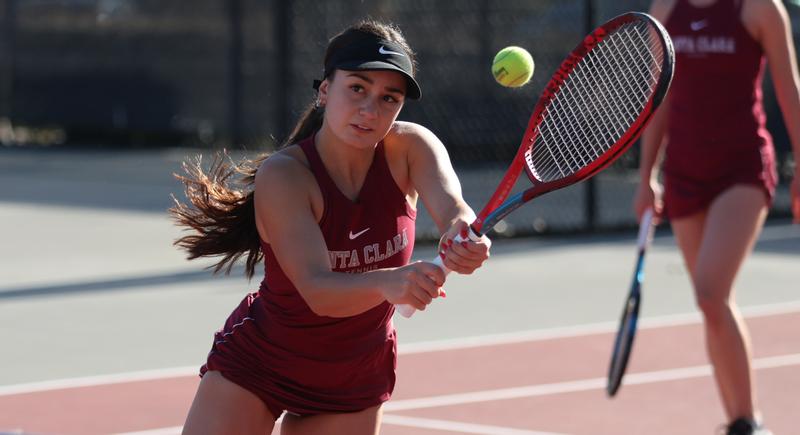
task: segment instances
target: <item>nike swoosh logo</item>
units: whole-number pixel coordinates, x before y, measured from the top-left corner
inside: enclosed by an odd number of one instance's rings
[[[706,27],[708,25],[708,21],[705,19],[698,21],[690,22],[690,27],[693,31],[697,31],[702,29]]]
[[[355,239],[369,230],[371,228],[367,228],[355,234],[351,230],[349,234],[349,238],[350,240],[354,240]]]
[[[379,49],[378,52],[383,55],[395,55],[404,56],[404,54],[399,52],[388,50],[382,45]]]

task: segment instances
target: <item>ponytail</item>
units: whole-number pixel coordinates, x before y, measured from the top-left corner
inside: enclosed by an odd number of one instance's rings
[[[184,185],[186,197],[190,205],[180,202],[173,196],[174,206],[168,210],[177,224],[195,232],[177,239],[173,244],[187,250],[189,260],[202,257],[223,256],[218,262],[211,266],[215,274],[225,269],[225,274],[229,274],[236,261],[243,256],[247,255],[245,273],[249,280],[254,274],[256,264],[263,259],[255,219],[254,195],[252,186],[257,166],[252,164],[262,162],[267,156],[263,156],[253,161],[245,161],[238,165],[225,161],[230,158],[225,154],[217,154],[211,164],[207,174],[202,168],[202,157],[198,157],[191,163],[183,162],[185,176],[174,174]],[[236,174],[242,175],[239,188],[231,185],[230,180]]]
[[[253,160],[244,160],[237,164],[231,160],[227,153],[222,152],[215,155],[207,172],[203,169],[202,157],[197,157],[194,161],[182,163],[185,175],[173,174],[183,184],[188,204],[181,202],[173,196],[174,206],[168,210],[176,224],[195,233],[178,238],[173,244],[187,251],[189,260],[204,257],[223,257],[211,267],[215,274],[224,270],[224,274],[230,274],[232,267],[241,257],[246,256],[245,274],[249,280],[254,276],[256,266],[263,258],[255,217],[254,188],[255,176],[259,166],[270,154],[264,154]],[[312,103],[306,109],[282,147],[290,145],[310,136],[321,127],[325,110]]]
[[[324,116],[324,107],[318,106],[316,102],[315,102],[306,107],[300,119],[289,136],[284,142],[282,146],[287,146],[298,142],[310,136],[321,128]]]

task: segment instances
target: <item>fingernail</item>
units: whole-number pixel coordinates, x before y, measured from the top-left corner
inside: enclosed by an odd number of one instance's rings
[[[464,248],[467,248],[468,244],[468,242],[466,241],[462,241],[461,244]]]
[[[445,291],[443,290],[445,289],[439,289],[439,293],[442,298],[446,298],[447,296]]]

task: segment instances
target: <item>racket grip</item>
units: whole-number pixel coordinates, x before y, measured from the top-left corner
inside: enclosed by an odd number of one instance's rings
[[[640,222],[639,235],[638,233],[637,244],[639,249],[642,249],[649,241],[653,237],[654,227],[652,224],[654,216],[654,212],[652,208],[647,208],[643,214]]]
[[[397,310],[403,317],[408,318],[412,317],[416,310],[413,306],[405,304],[400,304],[395,306]]]
[[[400,304],[396,306],[397,311],[404,317],[409,318],[417,311],[413,306],[405,304]],[[430,262],[441,268],[447,276],[451,271],[443,263],[443,252],[441,252]],[[473,241],[479,241],[481,237],[474,233],[470,227],[468,234],[468,238]],[[459,233],[453,240],[453,243],[458,243],[465,240]]]

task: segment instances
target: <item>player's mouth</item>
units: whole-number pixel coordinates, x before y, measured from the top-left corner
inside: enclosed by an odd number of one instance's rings
[[[366,133],[371,132],[374,130],[373,129],[367,126],[359,124],[350,124],[352,128],[359,132],[363,132]]]

